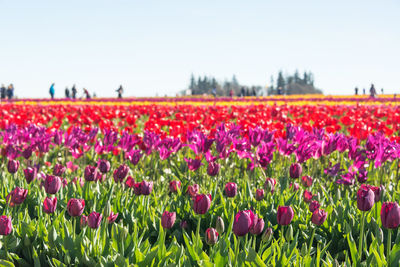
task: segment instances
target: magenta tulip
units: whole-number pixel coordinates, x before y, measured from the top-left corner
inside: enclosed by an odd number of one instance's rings
[[[385,202],[382,204],[381,211],[381,218],[382,226],[389,229],[394,229],[398,227],[400,223],[400,208],[397,202]]]
[[[278,207],[277,216],[277,220],[279,225],[289,225],[292,220],[294,216],[294,212],[291,206],[280,206]]]
[[[163,228],[168,229],[172,228],[173,224],[174,225],[176,218],[176,213],[174,212],[163,211],[165,212],[162,214],[161,223]]]
[[[80,216],[83,212],[85,205],[85,201],[82,199],[77,199],[73,198],[69,200],[67,204],[67,210],[70,216],[75,217]]]
[[[212,228],[208,228],[205,233],[205,240],[208,245],[213,245],[217,243],[218,239],[218,235],[219,235],[216,229]]]
[[[245,211],[240,211],[236,214],[233,225],[233,231],[236,236],[243,236],[247,234],[253,226],[254,224],[257,220],[257,215],[256,215],[250,210],[243,210]]]
[[[235,197],[237,194],[237,184],[233,182],[228,182],[225,186],[225,195],[228,197]]]
[[[45,179],[44,186],[46,193],[51,194],[56,194],[59,190],[61,187],[62,182],[60,177],[51,175],[47,175]]]
[[[365,186],[361,186],[358,191],[357,194],[357,206],[359,210],[364,211],[368,211],[372,208],[374,204],[375,196],[374,192],[369,188]]]
[[[57,199],[56,197],[52,198],[54,199],[47,197],[44,199],[43,206],[43,211],[48,214],[54,213],[55,210],[57,205]]]
[[[193,202],[194,202],[193,208],[196,214],[204,214],[209,210],[211,203],[211,199],[212,201],[211,195],[210,195],[200,194],[202,195],[197,195],[193,198]]]
[[[318,209],[314,211],[312,215],[312,220],[311,218],[312,223],[316,224],[317,225],[322,225],[325,221],[327,217],[327,212],[322,209]]]
[[[257,201],[260,201],[264,199],[264,190],[262,189],[256,189],[256,192],[255,197]]]
[[[0,235],[6,236],[10,234],[12,231],[12,225],[11,218],[5,215],[1,215],[3,216],[0,216]]]
[[[95,229],[99,228],[102,218],[102,214],[98,213],[94,211],[91,213],[90,213],[87,219],[87,223],[90,228]]]

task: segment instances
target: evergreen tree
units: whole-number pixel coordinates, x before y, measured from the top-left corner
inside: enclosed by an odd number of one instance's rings
[[[281,87],[283,90],[285,86],[285,80],[283,76],[282,71],[279,71],[278,75],[277,84],[277,88]]]

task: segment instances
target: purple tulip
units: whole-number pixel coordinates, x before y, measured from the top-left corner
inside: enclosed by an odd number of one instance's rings
[[[180,223],[180,227],[183,229],[187,229],[188,228],[188,224],[186,220],[185,220]]]
[[[95,181],[97,177],[97,170],[95,166],[88,165],[88,167],[87,165],[84,171],[84,177],[86,181]]]
[[[322,209],[318,209],[313,212],[311,221],[315,224],[318,225],[322,225],[325,221],[327,217],[327,212]]]
[[[11,160],[11,158],[8,162],[7,167],[9,173],[12,174],[16,173],[17,172],[20,165],[20,162],[17,160]]]
[[[381,218],[382,226],[389,229],[393,229],[397,228],[400,224],[400,208],[397,202],[385,202],[382,204],[381,211]]]
[[[302,185],[305,187],[311,187],[313,183],[313,181],[312,177],[308,176],[302,176],[301,181]]]
[[[153,187],[153,182],[151,181],[145,181],[143,180],[140,184],[140,191],[142,195],[150,195],[152,191]]]
[[[357,193],[357,206],[359,210],[364,211],[368,211],[372,208],[374,204],[375,196],[374,192],[369,188],[366,186],[362,185],[359,189]]]
[[[288,206],[280,206],[278,207],[277,216],[277,220],[279,225],[289,225],[292,220],[294,216],[294,213],[292,207]]]
[[[314,211],[319,209],[320,205],[318,202],[319,201],[311,201],[310,205],[309,203],[309,208],[310,212],[314,212]]]
[[[264,228],[264,220],[261,218],[257,218],[253,224],[253,225],[250,229],[250,233],[254,235],[258,235],[261,234]]]
[[[291,164],[289,171],[290,177],[294,179],[296,179],[300,177],[302,172],[302,168],[301,164],[297,163],[293,163],[295,164]]]
[[[216,176],[218,173],[220,169],[220,164],[219,164],[215,162],[209,162],[207,169],[207,174],[211,176]]]
[[[24,169],[24,175],[27,183],[30,184],[36,177],[37,173],[37,169],[33,167],[26,167],[28,168]]]
[[[54,213],[55,210],[57,205],[57,199],[55,196],[53,199],[48,197],[46,197],[43,203],[43,211],[48,214]]]
[[[192,171],[196,171],[201,165],[204,165],[201,162],[201,160],[197,159],[184,158],[184,159],[187,163],[188,165],[188,169]]]
[[[207,195],[203,194],[201,195],[197,195],[193,198],[194,204],[193,208],[196,214],[204,214],[209,210],[211,203],[211,199],[212,201],[211,195]]]
[[[240,211],[236,214],[233,225],[233,232],[234,232],[236,236],[243,236],[247,234],[257,220],[257,215],[256,215],[250,210],[246,210],[244,211]]]
[[[272,193],[270,194],[273,194],[275,190],[276,180],[272,178],[266,178],[266,180],[264,184],[264,188],[267,193],[270,192]]]
[[[262,189],[256,189],[256,195],[255,197],[257,201],[260,201],[264,199],[264,190]]]
[[[53,169],[53,175],[58,176],[62,176],[66,170],[66,167],[60,164],[56,164]]]
[[[174,212],[163,211],[165,212],[162,214],[161,223],[163,228],[168,229],[172,228],[173,224],[174,225],[176,218],[176,213]]]
[[[85,205],[85,201],[82,199],[77,199],[73,198],[69,200],[67,204],[67,210],[70,216],[75,217],[82,215]]]
[[[3,216],[0,216],[0,235],[6,236],[10,234],[12,231],[12,225],[11,218],[5,215],[1,215]]]
[[[124,180],[128,173],[129,169],[129,167],[127,165],[123,164],[120,166],[114,171],[113,176],[114,180],[116,183],[120,182],[120,183]]]
[[[197,184],[193,184],[195,185],[189,185],[187,190],[187,194],[191,196],[192,198],[196,196],[199,190],[199,185]]]
[[[61,186],[61,178],[57,176],[49,175],[47,175],[45,179],[44,185],[46,193],[51,194],[56,194],[59,190]]]
[[[87,219],[87,223],[90,228],[95,229],[99,228],[102,218],[102,214],[98,213],[94,211],[91,213],[90,213]]]
[[[219,235],[216,229],[212,228],[208,228],[205,233],[205,240],[208,245],[213,245],[217,243],[218,239],[218,235]]]
[[[237,184],[233,182],[228,182],[225,186],[225,195],[228,197],[235,197],[237,193]]]
[[[23,203],[27,196],[28,191],[29,190],[18,187],[15,188],[15,189],[10,192],[6,198],[6,202],[12,207],[16,205],[19,205]]]
[[[104,174],[109,172],[111,167],[110,162],[106,160],[99,160],[97,164],[97,166],[100,171],[100,172]]]

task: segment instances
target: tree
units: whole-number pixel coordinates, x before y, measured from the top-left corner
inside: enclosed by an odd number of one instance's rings
[[[283,76],[282,71],[279,71],[278,75],[277,84],[277,88],[280,88],[280,86],[283,90],[285,86],[285,80]]]

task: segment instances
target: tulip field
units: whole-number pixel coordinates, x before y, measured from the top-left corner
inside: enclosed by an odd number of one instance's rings
[[[0,103],[0,266],[400,266],[400,260],[400,185],[400,106],[395,96],[384,95],[373,99],[362,96],[312,96],[224,98],[191,97],[185,98],[150,98],[66,100],[25,99]]]

